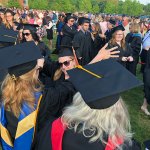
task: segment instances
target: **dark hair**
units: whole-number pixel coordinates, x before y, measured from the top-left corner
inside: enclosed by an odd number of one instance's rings
[[[39,42],[40,41],[39,37],[35,31],[31,30],[30,31],[30,32],[32,36],[32,37],[34,40],[35,41]]]
[[[51,21],[52,21],[51,17],[50,16],[46,16],[45,19],[47,24]]]

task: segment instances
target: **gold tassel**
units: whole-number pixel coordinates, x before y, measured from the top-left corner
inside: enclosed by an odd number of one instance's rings
[[[15,75],[13,75],[15,74],[11,75],[11,79],[14,81],[18,80],[17,79]]]
[[[94,76],[98,78],[102,78],[102,77],[88,70],[84,68],[80,65],[75,66],[79,69],[81,69]]]

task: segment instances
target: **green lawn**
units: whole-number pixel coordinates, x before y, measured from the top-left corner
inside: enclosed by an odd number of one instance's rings
[[[142,146],[143,150],[144,148],[143,142],[148,139],[150,139],[150,117],[146,116],[140,109],[143,102],[144,95],[143,90],[143,86],[128,91],[122,94],[122,96],[127,105],[130,115],[131,120],[132,130],[134,134],[134,138],[140,142]],[[140,71],[140,64],[138,67],[137,74],[138,78],[142,80],[142,74],[141,76],[139,69]],[[54,35],[53,44],[53,48],[55,48],[56,36],[57,35]],[[57,59],[57,55],[51,55],[53,60],[55,60]],[[44,41],[47,45],[48,43],[48,42],[46,38],[44,38]],[[150,106],[149,109],[150,111]],[[125,82],[124,80],[123,82]]]

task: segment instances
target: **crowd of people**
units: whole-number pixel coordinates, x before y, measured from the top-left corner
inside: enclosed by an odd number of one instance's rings
[[[53,11],[20,9],[12,8],[0,8],[0,71],[1,93],[1,122],[0,126],[1,136],[1,145],[4,150],[67,150],[81,150],[85,149],[102,150],[113,150],[117,149],[121,150],[141,150],[140,143],[133,138],[128,111],[123,99],[121,98],[120,93],[132,88],[142,85],[142,82],[136,78],[138,64],[142,65],[140,71],[143,75],[144,89],[144,101],[141,109],[145,115],[150,116],[148,106],[150,103],[150,18],[141,19],[140,17],[133,17],[125,15],[120,15],[81,13],[68,13]],[[50,58],[52,49],[52,53],[58,55],[58,60],[54,61]],[[53,33],[57,36],[55,48],[53,42]],[[150,150],[150,141],[146,139],[146,145]],[[48,40],[48,45],[45,44],[43,40],[45,36]]]

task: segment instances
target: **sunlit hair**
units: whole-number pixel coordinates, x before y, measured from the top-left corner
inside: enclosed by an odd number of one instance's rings
[[[95,22],[95,24],[94,22],[92,26],[96,27],[95,28],[95,30],[93,34],[95,38],[97,34],[102,34],[102,31],[99,23],[97,22]]]
[[[114,45],[116,44],[116,38],[115,40],[116,35],[119,30],[118,30],[112,34],[112,37],[110,41],[111,44]],[[123,37],[121,41],[121,46],[125,51],[125,40],[124,31],[123,33]]]
[[[7,22],[6,16],[7,12],[5,15],[5,17],[4,24],[6,28],[10,29],[12,27],[8,21]],[[12,16],[13,17],[12,22],[14,25],[13,21],[14,23],[14,17]],[[9,11],[8,13],[10,13],[12,15]]]
[[[113,143],[114,144],[120,149],[122,149],[116,143],[116,138],[120,138],[127,142],[131,144],[131,140],[132,134],[130,131],[131,129],[128,111],[121,97],[119,99],[114,105],[106,109],[92,109],[86,104],[85,103],[79,92],[74,96],[72,105],[65,108],[64,113],[63,111],[62,120],[63,124],[67,126],[70,129],[74,129],[75,132],[80,132],[86,137],[90,137],[89,143],[90,142],[94,142],[99,140],[103,143],[107,143],[108,142],[103,139],[104,135],[109,135],[109,137]],[[87,129],[91,131],[91,136],[87,136],[85,131],[87,130]]]
[[[16,78],[16,80],[13,80],[11,76],[8,74],[5,78],[2,84],[2,99],[4,103],[5,109],[9,111],[12,111],[14,115],[18,117],[18,116],[21,111],[21,106],[24,101],[28,103],[31,109],[33,109],[35,101],[34,92],[43,90],[42,89],[42,85],[40,81],[38,79],[38,70],[35,68],[29,72]]]
[[[138,23],[132,23],[130,26],[132,34],[133,33],[139,33],[140,29],[140,27]]]

